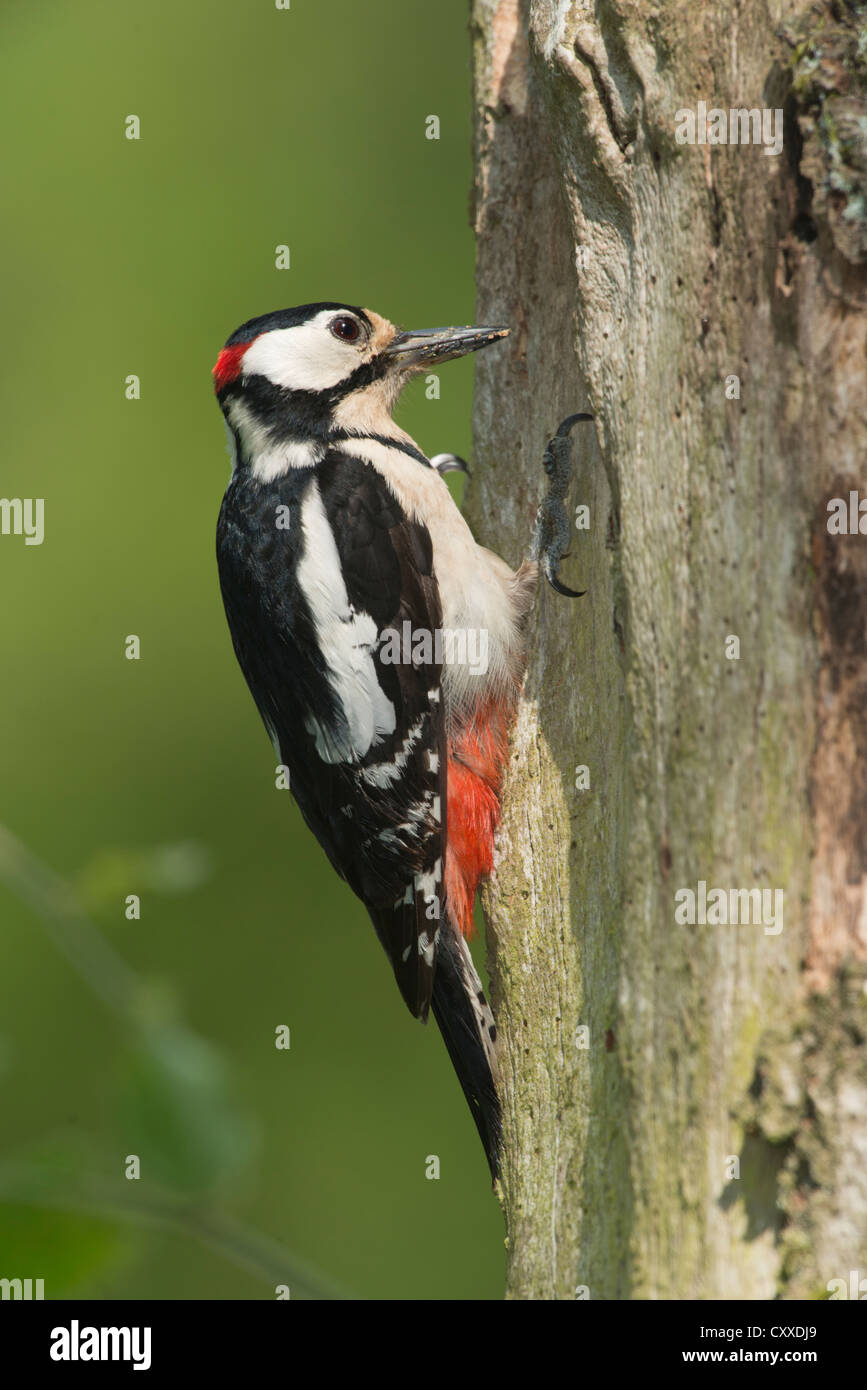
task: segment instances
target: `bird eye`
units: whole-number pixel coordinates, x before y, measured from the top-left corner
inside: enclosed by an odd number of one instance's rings
[[[353,342],[358,339],[360,332],[359,324],[355,319],[348,316],[341,316],[334,319],[330,326],[332,333],[340,340],[346,342]]]

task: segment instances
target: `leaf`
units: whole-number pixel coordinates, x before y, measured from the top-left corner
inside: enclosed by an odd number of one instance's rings
[[[144,1023],[124,1071],[120,1109],[125,1153],[118,1156],[118,1163],[128,1153],[140,1157],[142,1181],[152,1181],[187,1194],[209,1194],[244,1168],[254,1145],[251,1125],[231,1098],[227,1069],[218,1054],[207,1042],[174,1021]]]

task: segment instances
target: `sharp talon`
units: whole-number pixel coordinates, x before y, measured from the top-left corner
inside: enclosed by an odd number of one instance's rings
[[[463,473],[467,476],[471,476],[469,466],[463,458],[452,453],[443,453],[432,457],[430,461],[432,465],[441,475],[451,471],[458,471]]]
[[[557,577],[550,575],[546,576],[552,588],[560,595],[570,598],[575,598],[585,596],[587,591],[575,591],[562,584]]]
[[[561,423],[556,432],[556,437],[562,438],[567,436],[574,425],[579,422],[584,421],[592,421],[594,418],[592,414],[582,412],[574,414],[568,417]]]
[[[562,584],[557,576],[561,561],[569,555],[571,531],[565,507],[569,485],[572,477],[570,432],[575,423],[592,421],[594,417],[587,412],[578,412],[564,419],[548,442],[543,457],[543,467],[549,481],[547,494],[539,507],[532,553],[534,558],[541,559],[545,576],[553,589],[562,596],[572,598],[583,597],[586,591],[575,591]]]

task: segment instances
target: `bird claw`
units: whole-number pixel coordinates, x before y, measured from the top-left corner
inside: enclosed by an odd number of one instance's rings
[[[543,564],[543,570],[548,581],[552,588],[559,594],[566,597],[573,598],[584,596],[587,591],[575,591],[562,584],[557,575],[547,564]]]
[[[467,476],[471,476],[469,467],[466,461],[453,453],[443,453],[433,456],[430,460],[432,466],[442,475],[448,472],[455,471],[462,472]]]
[[[583,596],[587,591],[575,591],[562,584],[558,577],[560,563],[568,553],[571,531],[565,508],[565,499],[572,476],[570,431],[576,423],[593,419],[592,415],[581,412],[572,415],[563,420],[553,437],[548,441],[543,458],[543,467],[550,480],[548,491],[538,510],[532,552],[533,558],[540,560],[543,572],[551,587],[562,596],[573,598]]]

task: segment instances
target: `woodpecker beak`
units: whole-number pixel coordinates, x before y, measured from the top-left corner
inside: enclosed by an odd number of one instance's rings
[[[468,326],[399,332],[384,350],[384,356],[400,369],[419,367],[438,364],[480,349],[508,335],[510,331],[507,327],[474,327]]]

